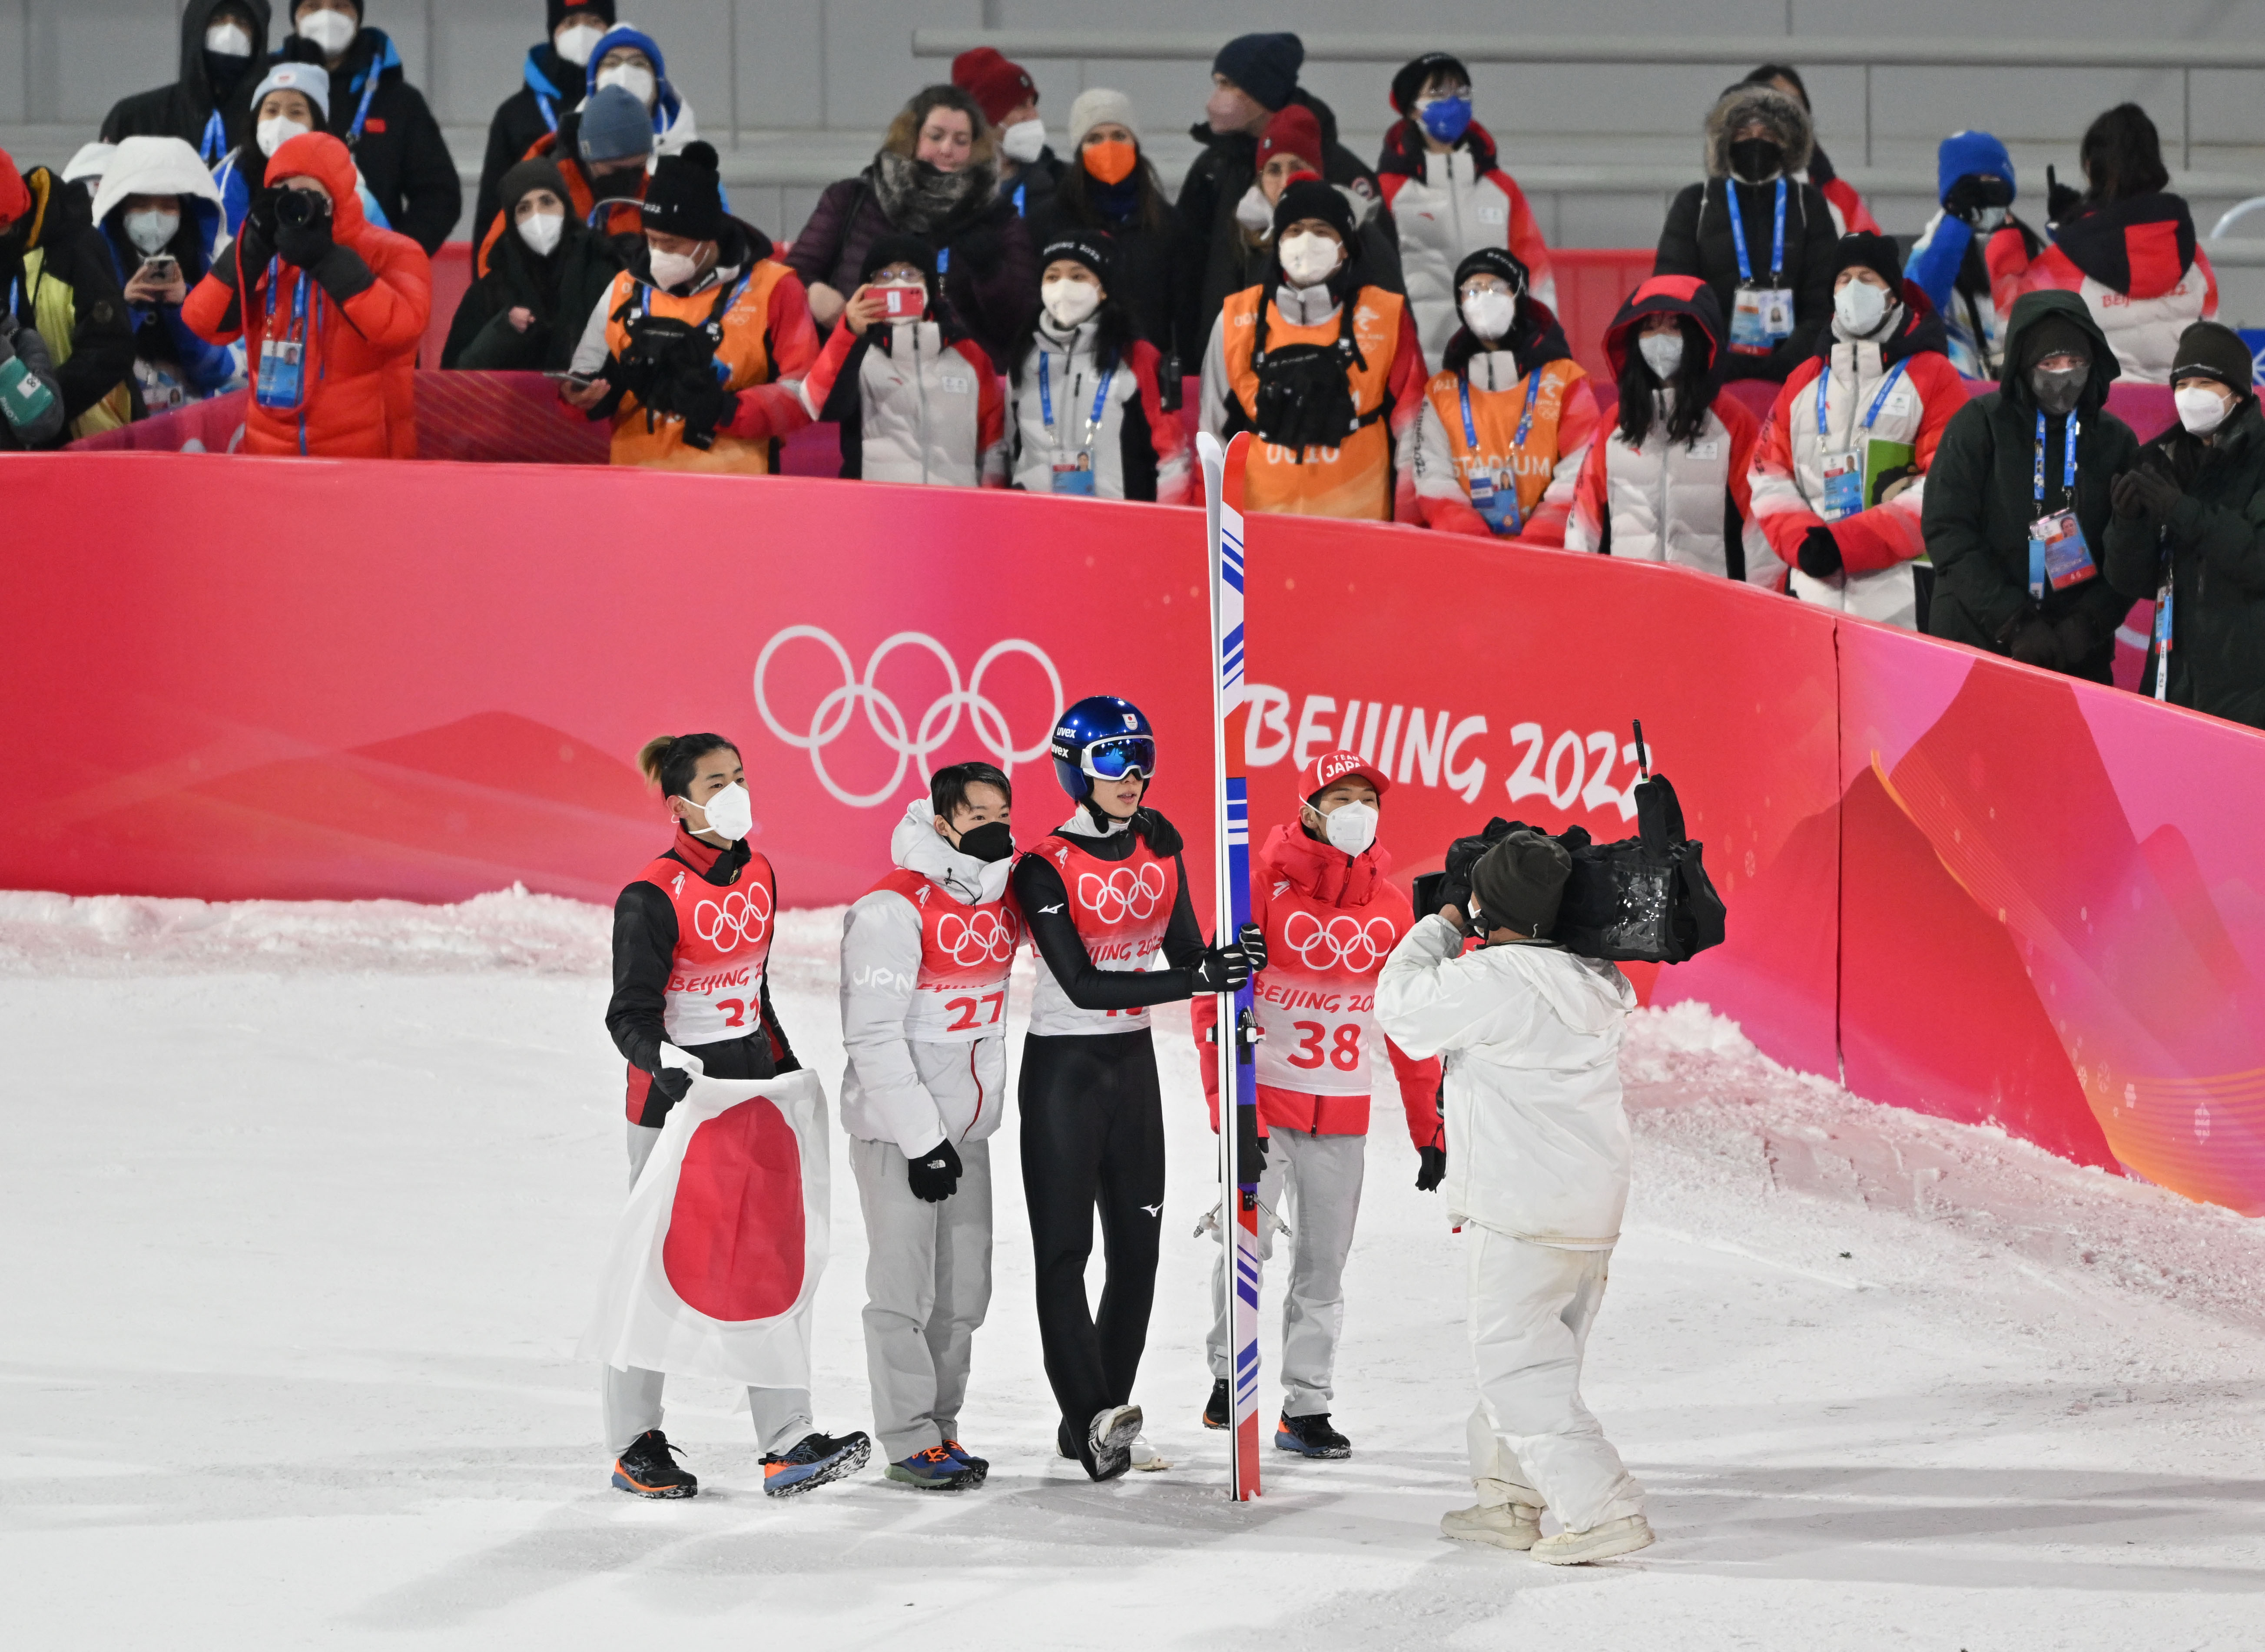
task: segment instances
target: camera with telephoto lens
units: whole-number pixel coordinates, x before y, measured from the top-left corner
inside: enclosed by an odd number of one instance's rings
[[[326,195],[306,190],[283,188],[278,190],[274,206],[274,218],[278,229],[302,229],[311,227],[329,214],[330,203]]]
[[[703,325],[671,317],[647,314],[627,317],[629,334],[626,348],[608,375],[613,382],[644,404],[649,431],[661,416],[684,420],[683,440],[689,446],[704,451],[712,446],[717,426],[729,412],[732,397],[725,389],[715,353],[724,336],[720,320],[712,317]]]

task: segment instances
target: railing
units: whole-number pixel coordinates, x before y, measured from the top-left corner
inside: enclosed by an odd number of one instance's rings
[[[1768,62],[1863,68],[1866,165],[1873,157],[1873,69],[1880,67],[2176,70],[2181,74],[2181,165],[2190,168],[2192,155],[2192,74],[2195,69],[2265,69],[2265,44],[2241,41],[2078,40],[1932,40],[1910,39],[1781,35],[1679,37],[1673,41],[1599,36],[1456,36],[1451,43],[1465,62],[1679,67],[1696,64],[1751,65]],[[1210,62],[1227,32],[914,29],[911,47],[914,57],[946,58],[987,44],[1014,58]],[[1320,35],[1303,37],[1306,62],[1399,63],[1442,47],[1443,31],[1422,34]]]

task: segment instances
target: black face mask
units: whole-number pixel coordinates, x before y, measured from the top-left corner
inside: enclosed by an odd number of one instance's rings
[[[2052,417],[2065,417],[2076,408],[2089,381],[2091,370],[2088,364],[2076,368],[2049,371],[2040,368],[2031,369],[2028,380],[2033,396],[2043,411]]]
[[[1730,145],[1729,155],[1733,173],[1749,183],[1760,183],[1774,177],[1783,169],[1784,151],[1781,145],[1768,139],[1755,138],[1737,141]]]
[[[990,863],[1007,859],[1015,853],[1010,824],[1005,821],[994,821],[972,827],[961,834],[957,847],[959,852],[980,862]]]
[[[250,55],[216,53],[207,49],[204,55],[204,62],[209,85],[217,98],[225,98],[233,93],[251,62]]]

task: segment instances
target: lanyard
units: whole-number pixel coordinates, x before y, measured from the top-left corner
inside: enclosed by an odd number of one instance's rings
[[[1080,449],[1089,448],[1095,431],[1105,411],[1107,397],[1116,369],[1113,365],[1099,380]],[[1038,375],[1044,425],[1051,431],[1055,427],[1050,392],[1049,353],[1042,346],[1039,352]]]
[[[1863,419],[1861,428],[1868,433],[1874,426],[1888,397],[1904,373],[1908,361],[1898,361],[1883,380]],[[1827,437],[1827,405],[1831,373],[1829,367],[1819,376],[1817,400],[1817,433],[1821,440]]]
[[[1027,215],[1026,209],[1027,182],[1017,184],[1012,198],[1016,215],[1021,218]]]
[[[1729,215],[1742,284],[1752,285],[1754,276],[1743,226],[1743,218],[1734,181],[1727,184]],[[1776,184],[1773,252],[1770,274],[1773,285],[1782,271],[1788,186],[1786,179],[1781,176]]]
[[[217,163],[225,154],[227,148],[225,124],[216,107],[208,117],[200,142],[200,157],[208,168]]]
[[[292,331],[302,337],[307,319],[310,278],[305,271],[300,271],[295,287],[292,308]],[[267,287],[272,304],[274,296],[281,266],[280,255],[271,257],[267,277]]]
[[[2171,563],[2167,553],[2163,577],[2159,591],[2152,630],[2155,657],[2155,680],[2152,696],[2159,702],[2167,702],[2167,694],[2169,658],[2174,647],[2174,591]]]
[[[376,62],[373,62],[368,71],[368,77],[355,115],[346,139],[349,147],[355,145],[362,133],[375,93],[378,87],[381,78]]]
[[[546,97],[538,91],[534,94],[539,113],[551,133],[557,133],[558,123],[556,100]]]
[[[948,245],[938,250],[936,256],[936,272],[940,280],[948,273],[950,250]]]
[[[1529,438],[1542,374],[1538,370],[1528,375],[1523,411],[1513,444],[1513,451],[1523,451]],[[1459,376],[1461,416],[1468,446],[1475,459],[1478,445],[1470,397],[1468,375],[1467,372]]]
[[[2079,419],[2072,411],[2068,417],[2065,428],[2064,492],[2068,495],[2067,507],[2073,510],[2077,464],[2076,453]],[[2041,410],[2037,414],[2033,477],[2033,494],[2036,507],[2042,515],[2045,493],[2046,417]]]

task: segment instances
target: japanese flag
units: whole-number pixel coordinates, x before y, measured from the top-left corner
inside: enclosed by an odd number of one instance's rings
[[[580,1355],[614,1366],[719,1378],[757,1386],[807,1387],[811,1307],[826,1260],[830,1207],[827,1099],[818,1078],[807,1071],[767,1081],[720,1081],[696,1075],[685,1097],[673,1107],[623,1209]]]

